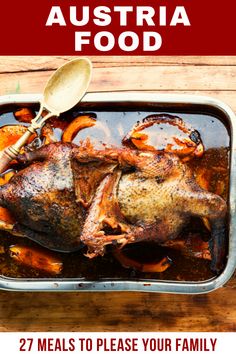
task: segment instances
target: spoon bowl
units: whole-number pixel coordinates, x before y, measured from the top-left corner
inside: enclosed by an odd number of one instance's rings
[[[79,58],[70,61],[59,68],[49,79],[45,87],[43,95],[43,105],[47,110],[52,112],[55,111],[61,113],[67,111],[76,105],[81,99],[84,95],[87,90],[91,78],[91,74],[92,68],[91,63],[88,59],[84,58]]]

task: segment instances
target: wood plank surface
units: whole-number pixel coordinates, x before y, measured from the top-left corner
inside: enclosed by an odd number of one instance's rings
[[[190,65],[199,66],[220,66],[225,65],[232,66],[236,65],[236,57],[232,56],[190,56],[134,56],[91,56],[90,58],[92,61],[94,67],[119,67],[124,65],[127,66],[162,66],[177,65],[186,66]],[[73,56],[36,56],[32,57],[26,56],[0,56],[0,73],[13,72],[48,70],[53,70],[67,61],[76,57]]]
[[[122,292],[114,293],[56,293],[0,293],[0,331],[7,331],[152,331],[232,331],[236,331],[235,308],[235,288],[225,288],[206,295],[178,295],[143,293],[126,293]]]
[[[234,276],[224,287],[214,292],[203,295],[181,295],[142,293],[40,293],[16,293],[0,292],[0,331],[236,331],[236,277]],[[186,93],[205,94],[222,100],[230,105],[236,112],[236,57],[128,57],[91,57],[94,67],[93,79],[91,84],[90,91],[132,90],[144,90],[158,92]],[[56,56],[58,57],[0,57],[0,94],[35,92],[41,92],[47,79],[52,71],[72,57]]]
[[[122,66],[122,76],[120,67],[116,67],[94,68],[92,80],[89,90],[92,91],[127,90],[157,90],[168,91],[179,90],[183,91],[190,90],[202,91],[215,90],[236,90],[236,66],[195,66],[191,65],[187,66],[175,65],[177,66],[150,66],[140,67]],[[42,91],[46,82],[53,71],[49,70],[45,71],[39,71],[8,73],[0,73],[0,90],[1,94],[28,92],[36,93]]]

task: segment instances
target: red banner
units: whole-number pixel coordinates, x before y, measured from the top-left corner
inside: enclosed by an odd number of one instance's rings
[[[223,2],[210,0],[117,0],[113,1],[99,0],[42,0],[37,2],[30,0],[13,1],[9,0],[1,2],[0,9],[0,24],[2,37],[0,55],[131,55],[236,55],[236,43],[234,39],[235,29],[235,1],[227,0]]]

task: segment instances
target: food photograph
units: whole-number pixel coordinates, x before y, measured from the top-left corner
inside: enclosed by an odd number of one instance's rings
[[[175,332],[182,331],[230,332],[236,329],[235,269],[236,265],[236,157],[235,153],[236,115],[236,56],[1,56],[0,61],[0,325],[2,332],[111,331]]]

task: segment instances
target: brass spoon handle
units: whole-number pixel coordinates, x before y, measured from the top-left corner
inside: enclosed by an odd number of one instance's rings
[[[32,120],[31,124],[28,128],[26,132],[21,136],[15,144],[6,148],[2,151],[0,153],[0,174],[4,172],[8,166],[11,161],[17,157],[21,149],[26,143],[30,136],[34,133],[36,129],[41,128],[45,121],[53,116],[57,115],[56,113],[48,112],[49,113],[40,120],[42,121],[39,121],[41,117],[41,115],[43,111],[43,107],[41,107],[39,112],[37,116]]]
[[[5,150],[1,151],[0,156],[0,173],[3,173],[6,169],[9,164],[9,163],[15,158],[10,155],[11,153],[8,149],[7,147]]]
[[[3,173],[6,169],[11,161],[16,158],[19,153],[20,149],[28,139],[31,136],[32,132],[30,131],[26,131],[20,139],[13,145],[4,149],[0,154],[0,173]],[[18,144],[17,145],[17,146],[14,145]]]

